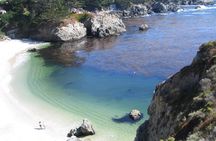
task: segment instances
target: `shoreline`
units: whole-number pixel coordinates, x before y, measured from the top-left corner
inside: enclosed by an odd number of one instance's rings
[[[30,140],[35,141],[65,141],[68,139],[67,135],[70,130],[80,126],[82,120],[86,118],[89,119],[89,116],[80,116],[73,112],[68,111],[50,103],[42,98],[35,95],[33,93],[29,87],[27,87],[28,75],[29,68],[33,66],[29,65],[31,56],[32,55],[26,52],[29,48],[36,48],[44,44],[23,41],[19,40],[9,40],[0,42],[0,49],[3,57],[0,61],[0,63],[3,69],[0,70],[0,108],[1,112],[0,121],[0,140],[7,141],[15,140],[28,141]],[[109,130],[109,128],[105,128],[101,130],[101,126],[100,126],[94,121],[90,120],[93,124],[94,128],[96,131],[96,135],[92,136],[88,136],[84,138],[79,138],[83,141],[107,141],[111,138],[114,140],[118,140],[118,134]],[[45,130],[38,130],[39,126],[39,121],[45,124],[46,128]],[[120,128],[121,124],[115,127]]]
[[[17,90],[12,88],[11,84],[12,76],[12,72],[16,67],[25,63],[23,61],[27,60],[28,56],[26,51],[30,48],[40,46],[44,44],[42,43],[34,42],[30,41],[18,40],[6,40],[0,42],[0,46],[1,58],[0,62],[1,66],[0,75],[1,80],[0,81],[0,108],[1,112],[0,121],[0,140],[8,141],[15,140],[20,140],[25,141],[29,140],[36,141],[42,140],[51,141],[58,141],[67,139],[66,135],[69,130],[68,128],[71,128],[71,125],[65,126],[65,123],[61,123],[61,120],[55,122],[56,118],[49,120],[51,118],[52,114],[49,115],[43,114],[50,110],[49,107],[45,107],[36,102],[32,103],[32,105],[28,105],[31,107],[27,107],[23,100],[18,98],[19,93],[14,92]],[[47,127],[45,130],[38,130],[39,125],[38,124],[39,120],[40,121],[44,122]],[[19,57],[23,54],[24,56]]]

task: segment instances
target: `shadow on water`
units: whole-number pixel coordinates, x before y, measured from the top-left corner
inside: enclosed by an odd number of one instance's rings
[[[112,122],[113,121],[117,123],[125,123],[132,124],[138,122],[143,119],[144,115],[143,117],[143,114],[142,114],[140,119],[138,120],[132,120],[129,116],[129,114],[125,114],[125,115],[119,118],[118,117],[112,118]]]
[[[81,40],[71,42],[57,43],[53,43],[47,48],[45,48],[38,50],[38,55],[35,57],[41,57],[44,59],[45,63],[46,66],[53,65],[61,65],[65,67],[77,67],[81,65],[86,62],[86,57],[88,57],[89,53],[93,51],[100,50],[104,50],[112,48],[116,42],[117,36],[113,36],[111,37],[103,38],[99,39],[91,38],[85,38]]]

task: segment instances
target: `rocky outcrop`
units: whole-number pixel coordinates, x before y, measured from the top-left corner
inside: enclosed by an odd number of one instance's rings
[[[164,4],[160,2],[157,2],[153,4],[152,7],[152,11],[156,13],[164,13],[168,11],[167,6]]]
[[[71,136],[81,137],[90,135],[94,135],[95,134],[95,130],[93,128],[92,124],[86,119],[84,119],[82,124],[79,128],[75,129],[72,129],[68,134],[69,138]]]
[[[29,36],[32,38],[37,40],[48,41],[72,41],[80,39],[86,36],[86,29],[82,23],[75,21],[72,21],[61,24],[46,24],[39,26],[37,30]]]
[[[129,14],[125,16],[132,16],[147,15],[148,13],[148,9],[146,5],[140,4],[134,4],[132,5],[131,6],[128,10],[129,12]]]
[[[90,18],[86,20],[84,24],[87,29],[87,34],[91,36],[98,37],[104,37],[112,35],[117,35],[125,31],[127,31],[126,30],[125,26],[123,22],[118,16],[114,14],[110,14],[105,12],[99,12]]]
[[[216,42],[211,42],[202,45],[199,50],[191,65],[183,68],[180,72],[177,73],[167,80],[157,86],[151,103],[148,109],[149,119],[142,125],[141,125],[137,131],[136,141],[149,141],[170,140],[193,141],[199,141],[203,140],[210,141],[216,140],[216,73]]]

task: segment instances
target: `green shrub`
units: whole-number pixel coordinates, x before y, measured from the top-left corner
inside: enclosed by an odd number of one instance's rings
[[[81,22],[85,22],[87,19],[92,17],[92,15],[88,13],[84,13],[78,14],[74,13],[76,14],[72,14],[71,17],[76,19],[77,21]]]

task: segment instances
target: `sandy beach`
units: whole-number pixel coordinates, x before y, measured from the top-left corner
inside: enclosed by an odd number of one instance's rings
[[[0,109],[1,113],[0,120],[0,141],[10,141],[14,140],[23,141],[58,141],[67,140],[66,134],[70,127],[71,126],[65,126],[69,123],[64,122],[59,119],[59,121],[55,120],[58,118],[52,118],[52,112],[57,112],[50,107],[50,109],[44,107],[44,105],[36,106],[32,106],[35,104],[29,105],[27,108],[20,100],[16,98],[16,94],[13,89],[9,86],[12,79],[11,72],[16,66],[22,64],[22,62],[28,58],[27,49],[34,47],[37,47],[45,43],[40,43],[28,41],[13,40],[0,41],[0,57],[1,55],[0,63],[1,67],[0,72]],[[46,129],[42,130],[39,129],[39,121],[45,122]],[[51,110],[51,112],[46,112]]]

